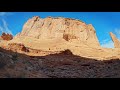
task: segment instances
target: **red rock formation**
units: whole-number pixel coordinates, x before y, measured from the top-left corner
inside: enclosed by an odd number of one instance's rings
[[[90,24],[88,25],[83,22],[82,21],[68,18],[64,18],[60,17],[56,18],[48,17],[43,19],[37,16],[34,17],[30,19],[24,24],[22,32],[17,35],[18,37],[21,36],[27,36],[39,39],[43,38],[42,39],[46,38],[48,39],[55,38],[59,38],[63,39],[63,38],[68,41],[71,39],[76,39],[81,42],[82,42],[86,43],[85,42],[89,45],[97,46],[101,46],[100,45],[96,36],[95,30],[93,26]]]
[[[114,43],[114,47],[116,48],[120,48],[120,42],[112,32],[110,32],[110,37],[111,35],[112,40]]]
[[[13,39],[13,36],[10,34],[2,33],[1,37],[3,40],[7,40],[8,41]]]

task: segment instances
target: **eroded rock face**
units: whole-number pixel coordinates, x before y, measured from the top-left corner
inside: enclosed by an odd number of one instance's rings
[[[8,49],[15,51],[20,51],[29,52],[29,51],[23,44],[19,43],[9,43],[8,45]]]
[[[2,34],[1,36],[2,40],[7,40],[8,41],[13,39],[13,36],[10,34],[2,33]]]
[[[39,39],[46,39],[44,38],[50,39],[57,38],[66,39],[64,40],[69,41],[71,39],[76,39],[81,42],[87,43],[89,45],[91,44],[95,46],[100,46],[100,45],[96,36],[96,33],[94,27],[90,24],[88,25],[83,22],[82,21],[68,18],[64,18],[60,17],[56,18],[48,17],[43,19],[37,16],[34,16],[34,17],[30,19],[24,24],[22,32],[17,35],[18,36],[27,36]]]
[[[120,48],[120,42],[112,32],[110,32],[110,37],[111,35],[112,40],[114,43],[114,47],[116,48]]]

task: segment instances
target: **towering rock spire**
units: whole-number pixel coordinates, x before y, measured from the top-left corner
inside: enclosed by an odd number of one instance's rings
[[[114,47],[116,48],[120,48],[120,42],[112,32],[110,32],[110,37],[111,35],[112,40],[114,43]]]

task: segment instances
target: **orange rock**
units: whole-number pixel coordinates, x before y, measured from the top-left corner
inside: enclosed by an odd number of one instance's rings
[[[110,32],[110,37],[111,35],[112,40],[114,43],[114,47],[116,48],[120,48],[120,42],[112,32]]]
[[[3,40],[7,40],[8,41],[13,39],[13,36],[10,34],[2,33],[1,37]]]
[[[16,50],[14,51],[21,50],[19,51],[29,52],[29,51],[23,44],[19,43],[10,43],[9,42],[8,47],[10,50]]]
[[[63,39],[63,38],[68,41],[72,39],[76,39],[80,42],[85,42],[89,45],[96,46],[100,46],[98,39],[97,39],[94,27],[90,24],[88,25],[83,22],[82,21],[73,19],[60,17],[56,18],[48,17],[43,19],[38,16],[34,16],[34,17],[30,19],[24,24],[22,32],[17,35],[18,37],[21,36],[27,36],[39,39],[44,39],[48,38],[46,39],[57,38],[55,39],[59,38]]]

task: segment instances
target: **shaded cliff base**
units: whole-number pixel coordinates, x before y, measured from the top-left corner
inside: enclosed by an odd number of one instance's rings
[[[74,56],[70,50],[61,51],[60,53],[45,55],[47,56],[29,56],[27,55],[14,52],[0,48],[0,77],[3,78],[114,78],[112,77],[116,78],[120,77],[120,60],[118,59],[114,59],[102,61],[99,61],[94,59],[90,59],[82,57],[75,55]]]

